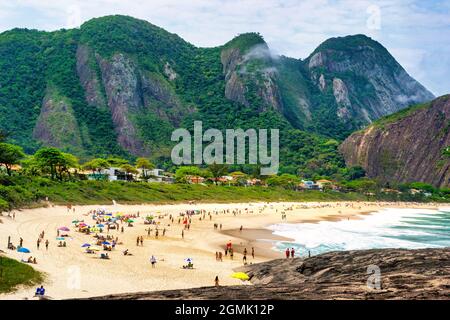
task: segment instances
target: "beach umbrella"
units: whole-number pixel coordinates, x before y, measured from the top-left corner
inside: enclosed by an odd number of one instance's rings
[[[234,278],[245,281],[250,279],[250,278],[246,273],[240,272],[238,272],[233,274],[232,273],[231,277]]]
[[[66,227],[61,227],[57,230],[62,231],[67,231],[65,232],[70,231],[70,229]]]
[[[102,224],[98,224],[97,226],[98,228],[102,228],[105,226]]]
[[[24,247],[21,247],[17,249],[18,252],[23,253],[30,253],[30,250]]]
[[[79,222],[79,220],[73,220],[72,223],[75,224]]]
[[[105,215],[109,216],[112,216],[112,213],[108,213]]]
[[[106,241],[105,241],[101,243],[105,245],[110,245],[110,242]]]
[[[133,223],[135,221],[131,219],[128,219],[127,222],[129,223]]]
[[[63,237],[57,237],[56,240],[63,241],[66,239]]]
[[[185,262],[190,263],[192,263],[193,259],[192,261],[192,258],[187,258],[186,257]]]
[[[88,243],[86,243],[81,246],[82,247],[88,247],[92,246]]]

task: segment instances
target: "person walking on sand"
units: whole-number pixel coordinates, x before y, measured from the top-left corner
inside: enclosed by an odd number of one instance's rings
[[[37,250],[39,250],[40,244],[41,239],[39,238],[38,237],[37,244]]]
[[[247,263],[247,258],[245,253],[243,256],[243,264],[246,265]]]
[[[141,246],[143,246],[143,242],[144,242],[143,236],[141,236],[140,239]]]
[[[20,238],[19,245],[19,247],[22,247],[23,245],[23,238]]]
[[[215,278],[215,286],[218,287],[219,287],[219,279],[217,275]]]
[[[294,258],[295,256],[295,250],[293,247],[291,250],[291,258]]]
[[[139,246],[139,244],[140,240],[139,235],[136,240],[136,245]]]
[[[182,230],[181,237],[182,235],[182,239],[184,239],[184,230]]]
[[[48,250],[49,242],[48,238],[45,243],[46,250]]]
[[[288,258],[289,260],[290,255],[290,251],[288,247],[285,252],[287,260]]]
[[[150,259],[150,261],[153,269],[154,268],[155,268],[156,263],[156,259],[155,256],[152,255]]]
[[[255,258],[255,254],[254,247],[252,247],[252,254],[251,252],[252,255],[253,260]]]

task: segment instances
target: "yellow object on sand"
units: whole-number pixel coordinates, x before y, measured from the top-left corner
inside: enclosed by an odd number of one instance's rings
[[[246,273],[240,272],[238,272],[231,275],[232,279],[233,278],[239,279],[245,281],[250,279],[250,278]]]

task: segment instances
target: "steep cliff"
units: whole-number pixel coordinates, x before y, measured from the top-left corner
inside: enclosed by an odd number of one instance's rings
[[[328,86],[333,93],[338,106],[337,113],[338,117],[356,120],[359,125],[367,124],[381,117],[393,113],[410,105],[425,102],[434,98],[433,94],[411,77],[407,73],[381,44],[363,35],[358,35],[338,38],[332,38],[321,44],[305,62],[314,83],[325,94]]]
[[[422,105],[414,106],[387,117],[379,120],[364,130],[353,134],[344,141],[340,147],[347,164],[351,166],[358,165],[362,166],[370,177],[379,179],[384,182],[423,182],[432,184],[438,187],[450,187],[450,158],[444,155],[445,150],[450,144],[450,96],[444,96]]]

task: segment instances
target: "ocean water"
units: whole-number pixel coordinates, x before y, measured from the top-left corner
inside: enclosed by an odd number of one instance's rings
[[[277,242],[273,249],[283,251],[287,248],[295,248],[297,256],[307,256],[309,250],[312,255],[333,251],[370,249],[381,248],[404,248],[408,249],[450,247],[450,208],[443,208],[438,210],[414,209],[386,209],[374,214],[360,216],[361,220],[344,220],[336,222],[324,221],[317,223],[283,224],[277,224],[270,227],[274,234],[294,239],[294,242]]]

